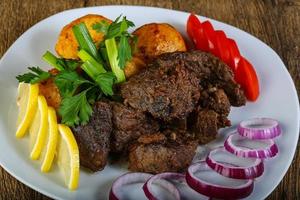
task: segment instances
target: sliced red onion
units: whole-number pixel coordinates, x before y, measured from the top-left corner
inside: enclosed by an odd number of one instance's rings
[[[117,178],[114,182],[111,189],[109,197],[110,200],[119,200],[123,199],[120,195],[120,189],[125,185],[137,183],[143,183],[145,182],[152,177],[152,175],[147,173],[142,173],[136,172],[138,173],[127,173]]]
[[[169,191],[172,195],[174,200],[180,200],[180,194],[178,189],[170,182],[163,180],[166,179],[173,179],[186,182],[185,181],[185,175],[179,173],[165,172],[167,173],[163,173],[152,176],[144,185],[143,188],[145,194],[149,200],[158,200],[159,198],[155,195],[153,190],[152,185],[154,181],[157,181],[158,186],[159,185]],[[158,183],[157,179],[158,180],[160,181]]]
[[[224,147],[220,147],[213,150],[209,153],[206,159],[206,161],[207,165],[220,174],[227,177],[238,179],[252,179],[258,177],[262,175],[264,170],[264,165],[261,159],[255,158],[245,158],[237,157],[227,151],[226,151]]]
[[[241,136],[247,137],[251,139],[271,139],[276,137],[280,135],[282,131],[278,121],[268,118],[253,118],[255,119],[251,119],[243,121],[239,124],[237,128],[238,132]]]
[[[233,199],[244,198],[250,195],[253,190],[254,183],[253,179],[244,180],[240,179],[234,179],[223,176],[219,174],[213,170],[207,165],[205,161],[201,161],[190,166],[186,175],[186,179],[187,183],[191,188],[200,193],[207,196],[215,198],[226,199]],[[195,175],[197,172],[197,176]]]
[[[278,148],[277,146],[272,139],[260,140],[252,140],[248,138],[240,136],[240,135],[236,133],[229,136],[228,137],[225,141],[224,146],[226,150],[240,157],[244,157],[263,158],[274,157],[278,152]]]

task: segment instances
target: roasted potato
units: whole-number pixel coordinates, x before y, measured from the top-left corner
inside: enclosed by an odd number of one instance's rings
[[[73,26],[82,22],[84,22],[85,23],[94,42],[97,43],[103,40],[104,35],[100,32],[95,32],[97,31],[93,30],[92,25],[98,22],[107,21],[105,22],[111,23],[112,21],[100,15],[92,14],[88,14],[73,21],[64,27],[61,32],[55,47],[57,54],[64,58],[69,59],[78,59],[77,53],[78,51],[78,44],[74,35],[72,29]]]
[[[166,52],[182,51],[186,51],[186,46],[184,41],[181,35],[175,28],[168,24],[164,23],[159,24],[157,23],[147,24],[142,26],[133,32],[132,34],[138,37],[138,39],[135,50],[134,55],[135,56],[142,58],[146,61]]]
[[[130,62],[128,62],[125,68],[125,74],[127,78],[138,72],[145,67],[147,62],[151,61],[155,57],[161,54],[169,52],[182,51],[186,51],[186,47],[185,42],[181,35],[175,28],[168,24],[164,23],[149,23],[151,24],[146,24],[142,26],[135,30],[132,34],[138,37],[138,39],[134,49],[133,58]]]

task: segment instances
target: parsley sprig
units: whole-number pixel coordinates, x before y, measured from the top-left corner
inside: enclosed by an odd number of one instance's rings
[[[74,96],[71,96],[63,98],[59,111],[59,113],[62,117],[62,122],[69,126],[73,126],[75,125],[82,124],[83,125],[87,123],[92,113],[92,108],[88,100],[87,91],[90,89],[88,89],[79,93]]]
[[[60,95],[64,98],[73,96],[80,86],[84,84],[92,85],[94,84],[90,81],[80,76],[79,75],[76,71],[63,71],[57,75],[54,80],[54,81],[60,92]]]
[[[22,75],[18,75],[16,78],[19,82],[23,82],[33,84],[40,82],[49,78],[52,75],[48,72],[46,72],[41,69],[38,67],[28,67],[29,70],[33,72],[29,72]]]
[[[133,27],[135,26],[133,22],[128,20],[127,20],[125,16],[120,21],[121,17],[121,14],[120,16],[116,18],[117,19],[110,24],[109,24],[105,21],[93,24],[92,27],[95,31],[100,32],[102,32],[105,36],[106,41],[111,39],[116,41],[117,45],[117,50],[113,53],[117,53],[118,65],[121,69],[124,69],[126,62],[131,60],[132,56],[130,42],[129,44],[129,40],[136,41],[136,38],[128,32],[128,28]]]

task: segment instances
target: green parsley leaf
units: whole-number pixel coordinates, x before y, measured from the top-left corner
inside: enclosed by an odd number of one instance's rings
[[[85,83],[89,83],[92,84],[91,82],[85,79],[80,76],[74,71],[62,71],[55,77],[54,81],[59,90],[61,95],[63,98],[72,96],[76,91],[79,86]]]
[[[96,78],[96,81],[100,87],[103,93],[106,95],[112,96],[113,94],[113,85],[116,79],[115,75],[111,72],[105,72],[107,73],[103,73],[99,74]]]
[[[94,30],[99,33],[100,32],[104,34],[105,35],[107,34],[110,24],[106,21],[102,20],[104,21],[102,21],[98,23],[93,24],[92,26],[93,30]]]
[[[128,37],[126,35],[122,34],[120,38],[120,41],[118,47],[118,53],[119,67],[123,70],[127,61],[131,60],[132,56],[131,47],[128,41]]]
[[[52,75],[48,72],[44,71],[38,67],[29,67],[27,68],[33,72],[29,72],[22,75],[18,75],[16,78],[19,82],[23,82],[33,84],[38,83],[49,78]]]
[[[128,31],[126,30],[130,27],[134,27],[134,23],[126,19],[126,17],[123,17],[122,21],[118,22],[121,16],[121,14],[115,21],[110,24],[108,31],[105,38],[107,39],[116,37],[120,36],[123,32]]]
[[[66,67],[64,67],[68,70],[69,70],[73,71],[77,69],[77,68],[80,64],[78,61],[74,60],[67,60],[62,58],[61,61],[62,59]]]
[[[92,108],[88,101],[87,96],[87,92],[89,89],[86,90],[74,96],[63,98],[61,105],[59,109],[59,113],[62,117],[62,123],[63,123],[69,126],[79,125],[79,124],[83,125],[87,123],[89,120],[89,118],[92,114]]]
[[[100,88],[95,86],[89,89],[91,90],[88,90],[87,95],[88,102],[92,105],[97,101],[99,101],[103,96],[103,94],[101,90],[98,89]]]

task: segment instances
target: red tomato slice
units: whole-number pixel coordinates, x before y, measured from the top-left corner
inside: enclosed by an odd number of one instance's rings
[[[211,53],[215,55],[216,56],[218,56],[218,50],[216,46],[216,38],[214,29],[212,25],[209,21],[206,21],[201,24],[203,28],[204,33],[207,40],[209,51]]]
[[[255,70],[249,61],[243,57],[240,57],[240,59],[238,63],[238,66],[235,72],[235,79],[241,86],[248,100],[253,101],[254,101],[258,98],[259,94],[259,84],[256,72],[255,71]]]
[[[230,66],[233,71],[237,71],[236,70],[238,66],[239,60],[241,59],[241,55],[239,51],[238,47],[236,43],[233,39],[229,38],[228,39],[228,43],[230,54],[230,60],[228,65]]]
[[[194,14],[190,14],[189,18],[188,16],[187,25],[187,32],[190,38],[192,39],[194,38],[194,34],[195,30],[199,28],[201,26],[201,22],[199,20]]]
[[[194,43],[196,47],[196,49],[204,51],[208,51],[208,46],[206,37],[205,37],[201,23],[197,17],[195,15],[191,14],[188,19],[187,24],[187,32],[190,38]]]
[[[230,54],[228,40],[224,31],[218,30],[216,32],[215,30],[216,39],[216,43],[218,55],[219,58],[228,65],[230,64]]]
[[[195,30],[195,40],[196,40],[195,44],[197,49],[200,50],[204,51],[209,52],[208,40],[207,39],[202,26],[201,27]]]

